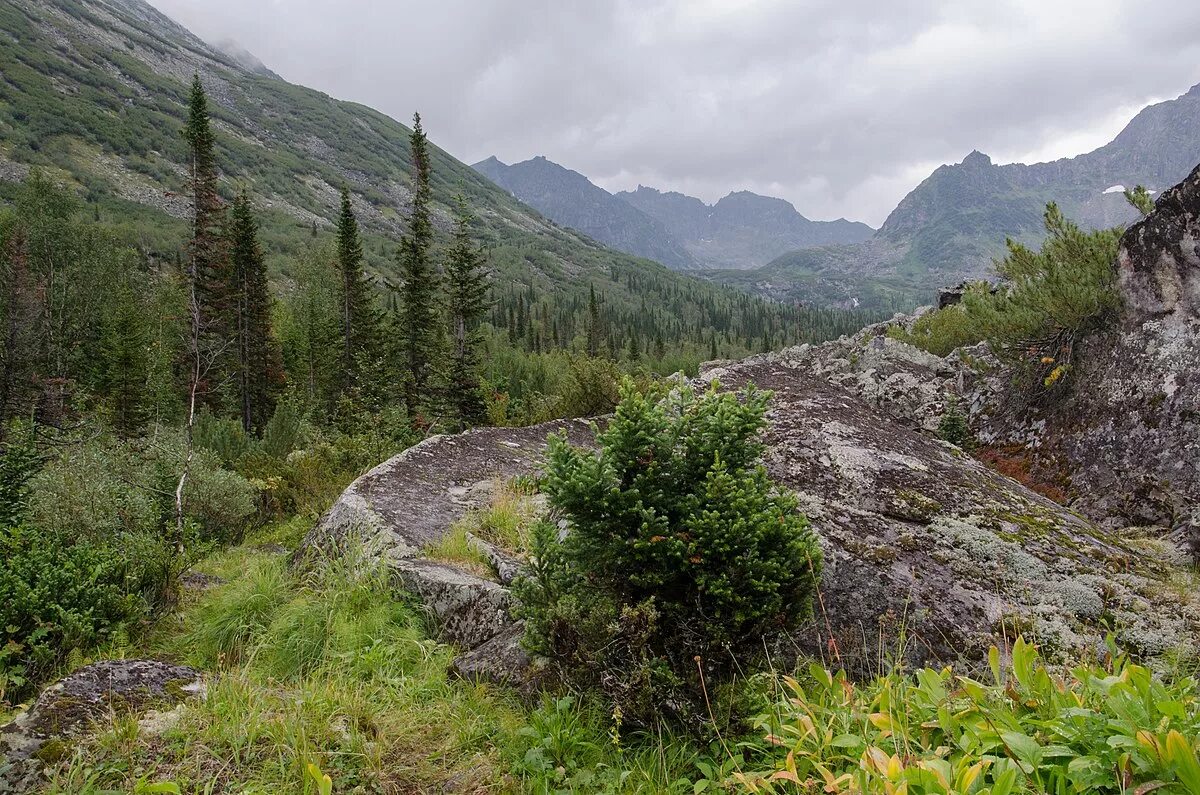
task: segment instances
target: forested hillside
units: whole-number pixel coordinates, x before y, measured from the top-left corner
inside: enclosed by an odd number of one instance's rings
[[[0,54],[6,79],[0,89],[1,175],[18,182],[34,164],[83,195],[90,215],[149,257],[176,258],[186,235],[186,149],[179,133],[188,80],[198,71],[212,99],[220,194],[227,202],[244,187],[261,220],[264,247],[272,283],[285,292],[296,280],[301,254],[328,239],[341,186],[346,185],[362,225],[366,269],[379,289],[394,288],[397,271],[394,248],[412,201],[407,127],[363,106],[340,101],[243,66],[200,41],[140,1],[35,3],[22,1],[0,8],[0,26],[11,41]],[[654,264],[604,249],[543,219],[448,154],[431,147],[432,223],[437,244],[447,244],[453,224],[455,197],[463,194],[472,213],[471,239],[488,247],[497,324],[509,327],[519,346],[533,351],[566,346],[581,336],[589,290],[594,286],[612,349],[627,350],[634,333],[653,356],[658,338],[673,367],[716,353],[730,355],[808,336],[847,330],[853,323],[834,329],[787,310],[681,278]],[[16,194],[11,181],[0,185],[9,200]]]

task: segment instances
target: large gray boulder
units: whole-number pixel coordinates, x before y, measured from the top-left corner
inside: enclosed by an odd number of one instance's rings
[[[430,559],[425,552],[443,538],[469,511],[487,506],[495,481],[536,473],[550,433],[565,431],[574,444],[587,444],[593,439],[588,421],[575,420],[552,422],[525,428],[479,428],[455,435],[434,436],[393,457],[353,482],[304,540],[294,559],[299,564],[314,564],[350,549],[388,567],[398,586],[418,597],[441,629],[441,638],[467,651],[480,650],[455,666],[455,671],[470,678],[513,680],[513,660],[525,659],[516,643],[489,642],[501,635],[513,640],[510,596],[506,584],[512,580],[516,562],[477,539],[496,569],[492,578],[447,562]]]
[[[904,657],[911,663],[978,661],[990,646],[1020,634],[1041,644],[1048,657],[1073,657],[1099,649],[1110,626],[1124,646],[1146,658],[1195,647],[1200,634],[1200,598],[1171,592],[1169,576],[1183,569],[1168,547],[1101,528],[1075,512],[986,467],[961,450],[915,428],[907,407],[898,404],[899,420],[877,406],[879,395],[854,378],[857,392],[811,374],[809,357],[774,355],[709,369],[703,375],[729,389],[751,383],[773,392],[766,435],[765,466],[775,482],[796,492],[821,539],[826,558],[816,619],[791,638],[805,651],[862,673],[878,667],[880,648],[897,654],[897,640],[905,638]],[[944,377],[947,391],[957,379]]]
[[[161,715],[187,699],[204,696],[205,686],[200,673],[193,668],[155,660],[132,659],[101,661],[85,666],[45,689],[32,706],[0,729],[0,792],[24,792],[41,787],[43,767],[56,763],[71,753],[71,743],[87,733],[96,722],[107,720],[113,713],[138,714],[145,720],[157,714]]]

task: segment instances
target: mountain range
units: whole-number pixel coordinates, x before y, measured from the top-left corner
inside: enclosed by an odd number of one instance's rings
[[[731,193],[710,207],[699,199],[674,192],[663,192],[640,185],[636,191],[612,194],[591,182],[587,177],[540,156],[508,166],[493,156],[472,167],[553,221],[576,230],[618,250],[652,259],[677,269],[753,268],[764,264],[784,253],[798,248],[865,241],[875,231],[865,224],[840,219],[830,222],[808,220],[787,201],[743,191]]]
[[[836,246],[792,251],[753,271],[728,270],[705,273],[705,277],[782,300],[901,309],[929,299],[932,288],[968,278],[993,277],[993,259],[1003,255],[1007,238],[1036,246],[1044,237],[1043,216],[1046,202],[1056,201],[1068,217],[1090,229],[1130,223],[1137,215],[1124,199],[1122,189],[1140,184],[1157,193],[1183,179],[1200,161],[1200,88],[1198,84],[1179,97],[1143,108],[1111,142],[1091,152],[1046,163],[997,165],[986,155],[974,150],[959,163],[939,167],[900,202],[873,237],[853,246]]]
[[[1006,238],[1036,246],[1044,238],[1043,215],[1047,202],[1058,202],[1068,217],[1091,229],[1130,223],[1136,214],[1123,198],[1123,188],[1140,184],[1156,192],[1179,182],[1200,160],[1200,84],[1178,98],[1149,106],[1137,114],[1113,141],[1089,153],[1045,163],[999,165],[977,150],[957,164],[940,166],[901,201],[877,231],[861,223],[809,221],[788,202],[744,191],[732,193],[710,207],[694,197],[644,187],[612,194],[542,157],[508,167],[492,157],[474,168],[550,218],[615,248],[655,259],[674,268],[700,269],[696,275],[780,300],[904,309],[927,299],[938,286],[968,278],[989,278],[994,258],[1004,255]],[[643,214],[631,216],[625,204]]]

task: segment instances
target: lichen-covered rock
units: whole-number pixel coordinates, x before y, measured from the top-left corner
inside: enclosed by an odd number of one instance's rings
[[[523,686],[527,683],[524,675],[530,664],[530,657],[521,644],[524,628],[523,622],[515,622],[486,642],[460,655],[453,661],[451,673],[469,681],[486,681]]]
[[[1200,165],[1185,180],[1159,196],[1152,213],[1128,229],[1122,239],[1117,261],[1118,279],[1125,306],[1125,318],[1135,328],[1150,320],[1179,324],[1200,320]]]
[[[398,585],[418,597],[438,623],[442,638],[470,652],[513,630],[508,585],[519,570],[520,563],[478,538],[471,543],[481,546],[498,574],[491,580],[449,562],[428,559],[425,551],[442,539],[452,526],[471,510],[487,506],[494,482],[536,472],[550,434],[564,430],[575,444],[588,444],[593,436],[586,420],[552,422],[525,428],[479,428],[459,434],[432,437],[386,461],[352,483],[304,540],[293,561],[314,563],[352,546],[362,549],[369,559],[380,560],[390,569]],[[497,661],[524,660],[510,650],[496,656],[497,642],[474,656],[466,656],[460,673],[499,681],[513,678]]]
[[[820,536],[826,556],[817,618],[793,638],[807,651],[828,656],[836,649],[837,662],[862,671],[878,665],[880,642],[894,651],[894,638],[906,637],[906,656],[912,663],[979,659],[989,646],[1019,632],[1042,643],[1048,656],[1086,653],[1099,647],[1110,625],[1125,646],[1150,658],[1172,649],[1194,648],[1200,633],[1200,594],[1177,593],[1168,585],[1169,573],[1180,571],[1159,546],[1106,531],[1079,515],[993,471],[956,448],[906,426],[859,395],[781,360],[759,358],[719,368],[722,385],[731,389],[751,382],[773,392],[766,438],[766,468],[776,482],[795,491]]]
[[[71,743],[86,733],[94,723],[116,712],[143,714],[149,717],[168,710],[187,698],[204,696],[204,685],[200,672],[192,668],[154,660],[105,660],[86,666],[47,688],[29,709],[0,729],[0,792],[25,792],[40,785],[43,765],[52,764],[70,753]]]
[[[1114,516],[1122,523],[1186,529],[1185,534],[1200,535],[1200,520],[1194,515],[1200,503],[1200,170],[1198,166],[1185,181],[1162,194],[1150,215],[1127,230],[1121,241],[1116,267],[1123,301],[1122,326],[1086,341],[1077,356],[1072,396],[1047,415],[1046,446],[1061,453],[1072,465],[1072,484],[1081,497],[1081,508],[1095,516]]]

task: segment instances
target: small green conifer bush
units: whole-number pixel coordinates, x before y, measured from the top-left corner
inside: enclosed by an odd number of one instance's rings
[[[710,684],[752,667],[763,636],[787,628],[809,613],[822,561],[819,546],[794,497],[775,489],[760,462],[762,431],[769,394],[750,388],[740,393],[719,392],[716,385],[702,394],[684,386],[664,396],[642,393],[626,381],[614,417],[597,437],[598,450],[572,447],[563,436],[552,436],[541,489],[568,530],[560,540],[556,525],[546,522],[533,532],[534,574],[517,588],[531,649],[555,660],[570,678],[592,675],[628,712],[659,706],[667,693],[698,696],[701,670]]]

